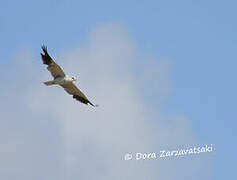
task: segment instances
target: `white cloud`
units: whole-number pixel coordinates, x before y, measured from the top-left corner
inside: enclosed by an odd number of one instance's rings
[[[30,57],[29,52],[15,57],[20,60],[15,60],[6,68],[21,69],[12,73],[7,81],[14,77],[14,81],[10,81],[3,89],[4,96],[15,91],[14,100],[11,96],[4,98],[5,110],[5,121],[11,125],[16,123],[15,128],[3,127],[21,136],[17,135],[12,139],[9,133],[4,132],[4,140],[12,145],[5,145],[6,151],[13,149],[20,149],[14,153],[15,158],[11,158],[9,154],[0,153],[0,157],[5,157],[4,161],[0,162],[0,167],[8,171],[14,172],[18,170],[16,163],[22,164],[22,172],[29,173],[27,169],[30,165],[27,161],[38,163],[31,168],[32,177],[37,179],[44,174],[44,179],[53,179],[48,175],[64,179],[116,179],[134,179],[138,180],[153,179],[173,179],[179,177],[185,177],[182,179],[192,179],[201,172],[205,178],[209,172],[203,168],[204,162],[202,156],[180,159],[158,160],[138,162],[134,161],[123,161],[123,155],[128,152],[155,152],[165,148],[172,148],[197,143],[188,120],[184,117],[165,117],[161,114],[156,113],[160,111],[157,107],[148,106],[145,100],[147,93],[154,93],[168,96],[172,90],[170,79],[170,61],[160,61],[152,59],[137,65],[136,61],[145,61],[139,55],[136,44],[124,27],[118,24],[108,24],[97,28],[92,31],[87,45],[80,45],[69,52],[65,52],[56,57],[61,57],[59,62],[68,74],[78,76],[78,84],[94,104],[99,103],[99,108],[95,108],[81,104],[68,95],[59,87],[45,87],[41,82],[50,77],[44,66],[39,67]],[[20,145],[15,142],[24,141],[24,145]],[[138,68],[141,74],[136,76]],[[11,114],[12,109],[18,113]],[[145,89],[151,84],[150,90]],[[54,167],[52,171],[46,168]],[[3,166],[7,162],[11,165]],[[27,79],[21,79],[27,75]],[[25,123],[24,126],[18,122]],[[49,54],[52,47],[49,47]],[[42,151],[37,151],[38,147]],[[29,135],[32,139],[28,140]],[[61,172],[55,175],[57,171]],[[197,179],[201,178],[200,174]]]

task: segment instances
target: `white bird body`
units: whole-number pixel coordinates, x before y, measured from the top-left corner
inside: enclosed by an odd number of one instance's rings
[[[51,85],[59,85],[64,88],[64,89],[68,94],[73,95],[73,98],[87,105],[88,103],[93,106],[99,106],[97,105],[93,105],[83,93],[73,82],[77,80],[76,79],[75,77],[71,77],[65,74],[61,67],[50,57],[45,46],[42,46],[42,50],[44,51],[44,54],[41,53],[42,60],[44,64],[48,65],[47,69],[49,70],[51,74],[54,78],[52,81],[47,81],[43,83],[48,86]]]
[[[63,77],[60,76],[55,78],[54,80],[56,84],[62,85],[68,83],[70,83],[74,81],[73,78],[72,78],[67,75]]]
[[[72,83],[74,80],[75,82],[75,80],[67,75],[65,76],[59,76],[54,79],[55,80],[49,81],[44,82],[44,84],[49,85],[64,85],[68,83]]]

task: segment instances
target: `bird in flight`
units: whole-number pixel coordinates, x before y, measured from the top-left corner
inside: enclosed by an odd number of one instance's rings
[[[97,105],[92,104],[79,88],[73,83],[76,79],[75,77],[71,77],[65,74],[61,67],[49,56],[46,46],[45,47],[43,44],[42,49],[44,53],[45,54],[41,53],[41,57],[44,65],[45,64],[48,65],[47,69],[49,70],[54,79],[53,80],[44,82],[44,84],[48,86],[53,85],[59,85],[64,88],[64,89],[68,94],[73,95],[73,98],[87,105],[89,104],[95,107],[99,106]]]

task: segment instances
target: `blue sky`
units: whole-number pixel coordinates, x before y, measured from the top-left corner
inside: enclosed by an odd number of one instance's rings
[[[1,53],[0,65],[6,67],[15,66],[11,62],[16,53],[26,48],[30,50],[34,59],[39,59],[40,45],[45,44],[49,47],[52,55],[65,53],[79,44],[87,44],[92,29],[107,23],[118,23],[125,27],[132,39],[136,40],[136,47],[139,51],[138,55],[142,57],[152,56],[158,59],[167,58],[171,63],[170,77],[173,89],[167,98],[161,98],[151,91],[148,100],[153,107],[162,104],[161,110],[164,116],[170,117],[185,114],[198,141],[202,144],[214,144],[216,148],[212,161],[213,179],[233,179],[236,159],[235,153],[236,145],[235,138],[236,114],[235,110],[237,99],[236,93],[237,87],[235,81],[236,74],[237,44],[236,1],[229,0],[225,1],[189,1],[185,0],[177,1],[172,0],[162,1],[72,1],[55,0],[49,1],[5,1],[1,3],[0,11]],[[145,59],[139,58],[138,66],[147,63]],[[42,62],[34,61],[35,65]],[[134,70],[133,74],[138,73]]]

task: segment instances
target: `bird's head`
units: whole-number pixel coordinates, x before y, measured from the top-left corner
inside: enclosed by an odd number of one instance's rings
[[[78,79],[75,77],[71,77],[72,81],[76,81]]]

